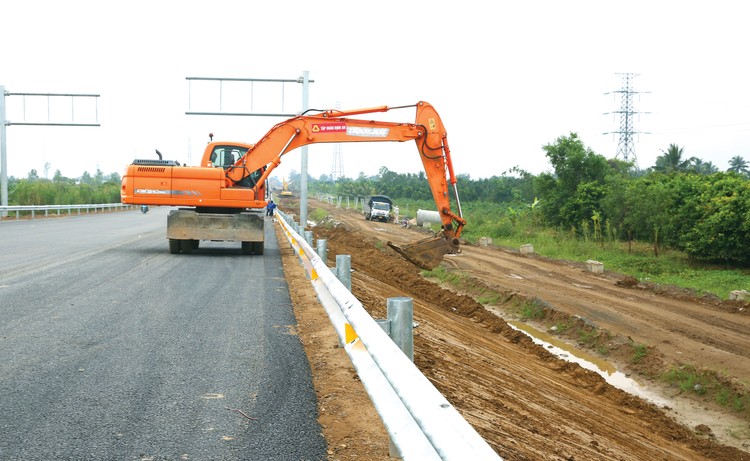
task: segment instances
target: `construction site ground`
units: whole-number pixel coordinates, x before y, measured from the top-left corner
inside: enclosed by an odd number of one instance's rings
[[[414,363],[504,460],[640,461],[645,460],[750,460],[750,423],[746,415],[689,390],[682,390],[658,378],[665,370],[684,365],[716,371],[722,380],[739,390],[746,389],[750,380],[750,309],[741,303],[694,297],[679,289],[650,286],[618,274],[588,272],[585,266],[492,246],[464,246],[461,254],[445,256],[442,266],[461,275],[459,288],[425,278],[420,270],[387,247],[386,242],[405,244],[425,237],[426,230],[364,220],[360,211],[311,200],[307,212],[323,207],[331,217],[313,228],[315,239],[327,239],[328,267],[334,267],[336,254],[351,254],[352,291],[374,318],[386,318],[386,299],[406,295],[414,300]],[[389,460],[388,436],[346,355],[299,262],[287,245],[280,245],[298,323],[298,332],[309,358],[319,402],[319,420],[328,444],[329,460]],[[609,384],[601,375],[556,355],[519,330],[518,306],[530,304],[546,308],[546,320],[528,325],[545,334],[564,324],[553,337],[602,361],[639,385],[635,394]],[[279,207],[287,213],[298,214],[298,202],[283,199]],[[478,303],[479,293],[500,293],[493,305]]]

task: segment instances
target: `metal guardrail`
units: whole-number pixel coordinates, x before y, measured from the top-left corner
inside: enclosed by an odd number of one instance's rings
[[[408,358],[366,311],[362,305],[331,271],[297,230],[298,226],[285,213],[277,211],[278,220],[290,243],[306,270],[312,284],[375,408],[379,414],[394,445],[404,460],[442,460],[447,461],[482,460],[503,461],[500,457]]]
[[[72,215],[74,211],[79,215],[83,212],[88,215],[92,210],[95,212],[116,209],[130,209],[134,206],[120,203],[112,203],[110,204],[86,204],[64,205],[42,205],[20,206],[0,206],[0,217],[7,217],[10,213],[15,212],[15,219],[20,219],[21,213],[31,213],[31,218],[35,220],[37,212],[43,212],[45,217],[49,216],[50,211],[56,212],[57,217],[67,210],[67,215]]]

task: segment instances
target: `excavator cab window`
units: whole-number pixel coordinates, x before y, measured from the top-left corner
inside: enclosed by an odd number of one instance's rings
[[[215,167],[220,167],[226,170],[233,167],[240,158],[246,155],[248,148],[234,145],[218,145],[214,147],[210,157],[211,164]],[[244,187],[254,187],[266,168],[265,166],[254,172],[250,173],[246,171],[244,178],[236,183],[237,186]],[[243,165],[236,168],[244,169]]]
[[[233,165],[240,157],[244,156],[248,149],[236,146],[219,145],[214,148],[210,158],[211,162],[214,167],[221,167],[225,169]]]

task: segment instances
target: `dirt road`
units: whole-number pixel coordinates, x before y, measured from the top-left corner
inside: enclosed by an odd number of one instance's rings
[[[691,299],[666,292],[662,294],[612,273],[594,274],[579,266],[497,248],[465,246],[461,255],[446,257],[443,267],[462,273],[474,288],[503,294],[496,306],[483,306],[468,294],[458,294],[422,277],[419,270],[386,247],[385,242],[406,243],[425,236],[412,228],[365,221],[359,212],[312,201],[309,209],[326,208],[338,225],[314,227],[315,238],[327,238],[329,266],[335,265],[335,254],[352,255],[352,291],[375,318],[384,318],[387,297],[404,296],[414,298],[415,336],[415,362],[420,369],[505,460],[750,460],[750,424],[723,407],[687,396],[648,376],[675,364],[687,363],[719,371],[737,386],[746,386],[750,379],[750,315],[738,305]],[[289,280],[299,322],[299,333],[310,358],[331,460],[388,460],[388,443],[382,425],[371,423],[377,418],[349,363],[307,282]],[[593,346],[607,351],[607,361],[639,382],[655,398],[647,401],[610,385],[599,374],[559,358],[506,323],[519,299],[535,299],[562,319],[597,329],[598,337]],[[647,359],[634,365],[631,359],[635,345],[649,346]],[[285,255],[285,271],[302,271],[291,255]],[[295,212],[293,204],[280,204],[282,209]]]

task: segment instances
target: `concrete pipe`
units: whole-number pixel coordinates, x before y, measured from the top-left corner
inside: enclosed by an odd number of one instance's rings
[[[424,210],[418,209],[416,215],[417,225],[421,227],[426,223],[440,223],[442,222],[438,211]]]

